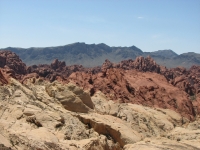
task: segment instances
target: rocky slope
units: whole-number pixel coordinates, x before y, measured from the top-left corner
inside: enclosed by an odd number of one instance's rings
[[[116,103],[110,100],[101,92],[96,92],[91,98],[88,92],[70,83],[64,85],[57,82],[49,83],[39,79],[33,80],[32,78],[23,85],[14,79],[10,78],[9,80],[9,84],[5,86],[0,86],[1,93],[0,96],[0,139],[1,147],[15,149],[70,149],[88,149],[95,149],[102,150],[106,149],[110,150],[123,149],[127,150],[136,148],[145,149],[149,148],[154,149],[186,149],[193,150],[200,149],[199,145],[200,139],[200,129],[199,125],[200,121],[197,117],[195,122],[189,123],[189,120],[172,110],[168,109],[153,108],[135,104],[124,104]]]
[[[187,53],[179,55],[171,50],[161,50],[153,52],[144,52],[138,48],[134,46],[128,47],[111,47],[103,43],[99,44],[74,43],[69,45],[53,47],[36,48],[26,48],[28,49],[9,47],[1,50],[9,50],[16,53],[27,65],[42,64],[50,64],[54,59],[58,59],[62,61],[65,61],[67,65],[75,65],[73,64],[82,65],[85,67],[93,67],[102,65],[105,59],[109,59],[112,62],[118,63],[119,62],[126,59],[134,59],[139,56],[145,57],[150,56],[160,65],[166,66],[170,68],[181,66],[188,68],[195,64],[200,66],[200,54],[192,53]]]
[[[170,69],[157,65],[155,61],[149,57],[145,58],[139,57],[134,60],[123,61],[117,64],[111,62],[107,59],[101,67],[91,68],[85,68],[79,65],[71,66],[66,66],[64,62],[56,60],[49,65],[35,65],[28,67],[21,61],[17,55],[8,51],[0,53],[0,59],[1,63],[0,72],[0,148],[15,149],[70,149],[85,150],[97,149],[118,150],[123,149],[127,150],[136,149],[181,149],[195,150],[200,149],[200,120],[199,116],[200,112],[200,66],[194,66],[187,70],[184,68],[178,68]]]

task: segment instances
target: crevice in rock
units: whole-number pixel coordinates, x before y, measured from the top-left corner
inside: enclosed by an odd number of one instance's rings
[[[27,122],[32,123],[38,127],[38,128],[43,126],[42,125],[41,123],[37,121],[35,116],[28,116],[26,119]]]
[[[91,88],[90,91],[90,96],[92,96],[96,93],[95,92],[94,88]]]
[[[99,134],[105,135],[106,136],[108,140],[112,140],[115,143],[117,143],[117,141],[122,149],[125,144],[126,144],[125,141],[123,141],[120,137],[121,133],[118,131],[114,129],[110,126],[106,124],[99,122],[95,122],[95,121],[91,119],[87,119],[79,115],[76,117],[84,124],[89,126],[87,127],[90,127],[94,129],[94,131],[95,131]]]

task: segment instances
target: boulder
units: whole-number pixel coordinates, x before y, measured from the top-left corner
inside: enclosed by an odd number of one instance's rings
[[[46,90],[49,95],[50,96],[55,98],[59,100],[66,109],[72,111],[77,112],[81,112],[86,113],[93,110],[93,104],[90,97],[89,93],[86,92],[82,89],[70,83],[66,86],[64,86],[55,82],[51,84],[46,86]]]

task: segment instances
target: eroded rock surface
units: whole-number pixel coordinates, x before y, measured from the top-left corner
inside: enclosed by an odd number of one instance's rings
[[[45,88],[46,92],[50,95],[48,96],[58,99],[64,107],[68,110],[76,112],[80,112],[85,113],[91,111],[94,107],[89,94],[88,92],[83,91],[83,89],[78,87],[74,85],[69,83],[67,86],[54,82],[54,83],[46,85]]]
[[[16,80],[11,78],[9,84],[5,86],[0,86],[1,93],[0,96],[0,144],[1,144],[8,148],[15,149],[88,149],[112,149],[110,150],[127,149],[142,147],[147,148],[148,146],[156,148],[171,148],[175,145],[179,148],[185,147],[189,149],[195,148],[198,149],[198,144],[191,146],[195,141],[198,142],[200,138],[198,135],[200,135],[198,119],[190,124],[188,119],[169,109],[153,108],[143,106],[135,104],[124,104],[116,103],[108,99],[102,92],[98,92],[91,97],[84,91],[80,88],[72,84],[63,85],[57,82],[49,83],[40,79],[32,80],[28,80],[27,84],[23,85]],[[62,96],[62,92],[66,93],[70,92],[69,96],[72,95],[78,98],[83,103],[63,103],[63,100],[68,97]],[[81,111],[84,108],[79,109],[80,111],[68,109],[67,105],[74,109],[78,105],[85,105],[84,109],[91,111]],[[161,138],[163,142],[168,143],[163,146],[161,141],[157,140]],[[146,139],[151,137],[150,142]],[[188,146],[184,144],[188,142]]]
[[[0,102],[0,136],[1,137],[0,143],[4,145],[13,149],[81,149],[92,149],[93,147],[96,149],[120,149],[120,145],[112,140],[112,136],[110,139],[106,139],[106,135],[97,133],[93,128],[89,128],[86,124],[82,123],[77,116],[78,115],[76,112],[68,111],[65,106],[62,102],[62,100],[57,97],[53,97],[48,95],[50,94],[46,90],[46,86],[48,86],[48,83],[44,83],[39,80],[35,81],[35,85],[29,82],[25,87],[20,83],[14,79],[11,79],[10,85],[0,87],[1,92],[0,97],[1,101]],[[72,85],[68,85],[65,87],[65,91],[73,92],[73,97],[85,98],[83,99],[88,101],[84,103],[92,110],[93,108],[92,102],[89,95],[88,99],[84,99],[87,97],[81,89]],[[73,109],[76,105],[80,105],[79,103],[70,104]]]

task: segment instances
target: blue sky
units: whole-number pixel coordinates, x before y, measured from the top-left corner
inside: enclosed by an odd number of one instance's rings
[[[167,49],[171,49],[177,53],[192,52],[200,53],[200,0],[0,0],[0,48],[10,47],[21,47],[25,48],[32,47],[41,47],[65,45],[76,42],[84,42],[88,44],[93,44],[104,43],[110,46],[130,46],[134,45],[144,51],[153,51]]]

